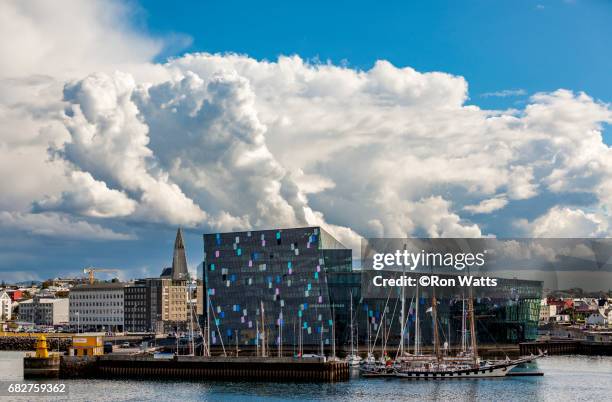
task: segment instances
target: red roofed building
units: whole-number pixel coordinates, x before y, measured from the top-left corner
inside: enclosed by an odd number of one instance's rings
[[[15,289],[7,289],[6,292],[9,296],[13,302],[20,300],[23,298],[23,293],[21,290]]]

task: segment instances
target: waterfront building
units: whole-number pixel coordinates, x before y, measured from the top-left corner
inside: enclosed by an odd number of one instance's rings
[[[478,342],[484,344],[514,344],[525,341],[535,340],[538,334],[540,299],[542,291],[542,283],[537,281],[497,278],[498,286],[488,294],[484,292],[474,300],[474,306],[477,325]],[[357,324],[356,336],[362,343],[366,342],[368,331],[375,336],[384,332],[389,333],[386,345],[397,345],[400,340],[399,310],[401,305],[398,293],[389,292],[389,298],[381,298],[361,297],[353,291],[354,304],[361,302],[355,312],[354,320]],[[431,345],[433,341],[433,325],[428,310],[431,305],[431,292],[421,290],[417,301],[414,288],[406,292],[407,325],[404,339],[408,343],[413,343],[417,310],[415,303],[419,303],[420,335],[421,345]],[[452,297],[437,297],[438,324],[445,341],[452,345],[461,344],[462,317],[466,307],[460,294]],[[339,336],[345,334],[345,338],[338,339],[338,343],[346,343],[351,336],[347,326],[338,317],[338,327],[347,329],[338,333]],[[347,292],[342,292],[333,285],[329,291],[338,298]],[[349,303],[346,295],[344,303],[339,300],[334,304]],[[353,274],[359,277],[361,273],[357,272]],[[380,338],[377,345],[381,344]]]
[[[607,327],[608,325],[608,316],[599,311],[592,313],[585,319],[585,324],[588,326],[598,326]]]
[[[130,332],[148,332],[153,331],[150,318],[150,289],[147,285],[147,280],[139,280],[128,284],[124,288],[124,321],[125,331]]]
[[[10,295],[5,291],[0,291],[0,321],[6,321],[11,320],[12,314],[12,301]]]
[[[477,320],[478,338],[479,343],[514,343],[536,339],[539,320],[542,282],[498,278],[498,285],[493,293],[475,299],[474,306]],[[362,271],[357,270],[347,273],[335,273],[328,275],[329,283],[329,291],[336,310],[337,329],[336,333],[338,344],[347,344],[350,340],[350,320],[349,315],[351,296],[353,303],[355,336],[361,344],[367,343],[368,331],[373,340],[379,332],[377,346],[381,344],[382,329],[389,333],[386,345],[398,345],[400,338],[399,312],[401,307],[399,290],[388,292],[385,297],[373,298],[362,294]],[[438,311],[439,329],[444,332],[445,339],[451,344],[460,344],[463,307],[460,297],[438,297]],[[431,344],[433,337],[431,317],[426,311],[431,305],[431,292],[420,290],[418,302],[420,306],[419,312],[421,341],[423,345]],[[415,289],[406,290],[406,311],[408,323],[405,334],[405,342],[413,342],[416,317]]]
[[[69,319],[69,300],[65,298],[48,298],[36,296],[34,298],[20,302],[19,305],[19,317],[21,321],[43,326],[49,326],[64,325],[68,323]]]
[[[78,285],[72,288],[69,295],[69,320],[70,326],[79,330],[84,331],[92,330],[95,331],[123,331],[124,327],[124,283],[114,283],[99,283]]]
[[[158,278],[149,278],[142,280],[144,283],[144,295],[142,289],[133,291],[141,293],[133,297],[141,298],[145,297],[144,303],[145,311],[145,331],[158,333],[167,332],[171,332],[186,329],[187,313],[187,287],[185,281],[175,282],[171,278],[163,277]],[[131,326],[126,326],[126,330],[132,331]]]
[[[546,299],[542,299],[542,302],[540,308],[540,312],[539,321],[542,323],[547,323],[552,320],[554,320],[554,319],[557,314],[557,305],[553,304],[549,306],[546,302]]]
[[[276,347],[279,343],[286,345],[331,345],[334,322],[333,317],[335,310],[331,302],[327,276],[332,272],[351,272],[351,251],[320,227],[301,228],[204,234],[204,281],[207,292],[208,309],[212,346],[233,345],[259,347],[263,350]]]

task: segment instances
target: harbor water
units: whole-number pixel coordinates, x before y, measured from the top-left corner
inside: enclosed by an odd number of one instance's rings
[[[356,376],[349,381],[338,383],[298,383],[225,382],[209,381],[198,382],[184,381],[85,380],[60,380],[68,385],[69,395],[50,400],[97,401],[118,400],[122,401],[165,400],[238,401],[310,401],[387,401],[391,400],[492,401],[603,401],[612,399],[612,357],[562,356],[551,356],[537,361],[530,369],[545,372],[543,377],[518,377],[495,379],[432,380],[372,379],[363,379]],[[22,352],[0,352],[0,381],[23,381]],[[45,400],[45,397],[23,397],[23,400]],[[6,400],[20,400],[20,398],[0,397]]]

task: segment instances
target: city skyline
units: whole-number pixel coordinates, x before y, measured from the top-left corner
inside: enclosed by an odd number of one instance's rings
[[[388,4],[394,18],[377,18],[379,11],[360,3],[324,5],[305,10],[296,5],[242,5],[236,9],[204,2],[169,8],[164,2],[68,1],[61,7],[44,2],[0,4],[3,40],[0,49],[7,57],[0,64],[0,192],[0,277],[8,282],[81,275],[84,266],[119,267],[124,279],[156,276],[171,263],[176,227],[182,227],[190,272],[203,260],[202,234],[255,229],[320,226],[355,251],[362,237],[420,236],[425,237],[609,237],[612,231],[612,128],[610,58],[605,38],[612,36],[609,20],[612,6],[603,2],[541,0],[520,2],[475,2],[461,7],[447,2],[425,5]]]

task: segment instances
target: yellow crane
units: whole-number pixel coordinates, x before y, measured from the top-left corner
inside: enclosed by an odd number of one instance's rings
[[[107,268],[106,268],[87,267],[83,269],[83,273],[88,274],[89,282],[89,284],[94,284],[95,276],[94,278],[94,273],[97,272],[110,272],[119,273],[119,269]]]

